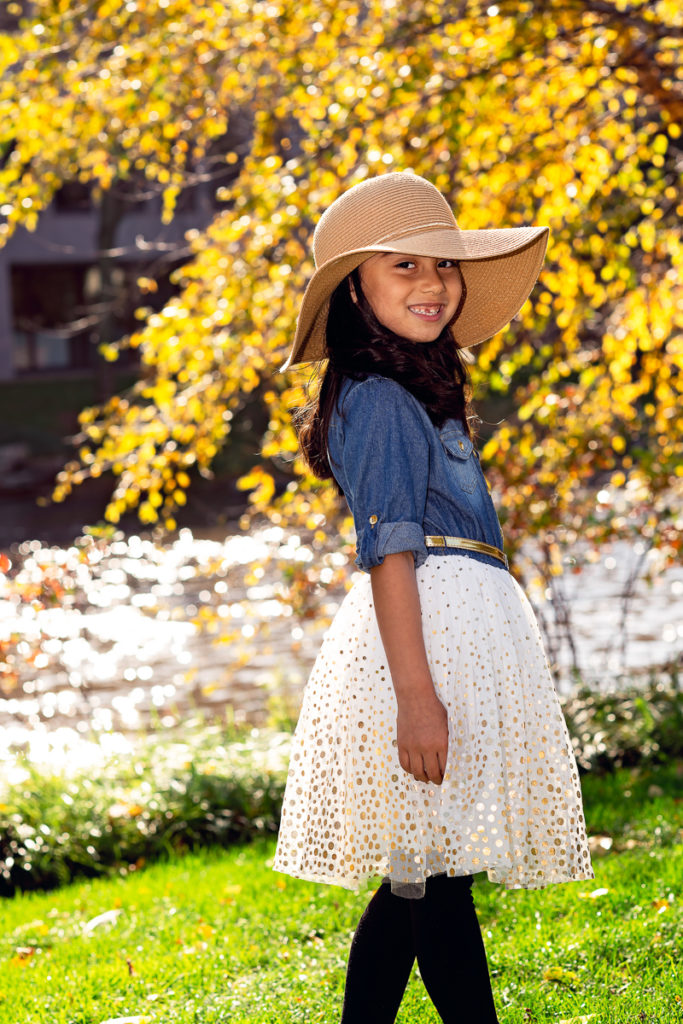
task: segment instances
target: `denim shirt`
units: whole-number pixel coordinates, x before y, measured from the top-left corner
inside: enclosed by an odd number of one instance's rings
[[[417,398],[392,379],[374,375],[362,381],[345,380],[330,421],[327,450],[332,471],[343,491],[354,520],[357,542],[356,566],[365,571],[383,562],[386,554],[412,550],[416,568],[431,554],[469,557],[504,569],[503,563],[488,554],[456,548],[426,548],[424,534],[454,535],[482,541],[503,550],[503,536],[480,464],[479,456],[460,419],[451,418],[438,430]]]

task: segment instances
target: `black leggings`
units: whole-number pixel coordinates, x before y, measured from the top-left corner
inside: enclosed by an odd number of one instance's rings
[[[389,883],[381,884],[364,911],[352,941],[348,964],[341,1024],[393,1024],[416,956],[425,987],[444,1024],[498,1024],[491,988],[484,946],[471,891],[473,875],[449,876],[443,874],[426,879],[424,898],[408,899],[392,894]]]

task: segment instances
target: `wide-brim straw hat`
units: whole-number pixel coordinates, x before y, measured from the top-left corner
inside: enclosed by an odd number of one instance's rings
[[[303,297],[292,348],[282,371],[296,364],[324,359],[327,355],[325,334],[330,295],[347,275],[373,254],[397,252],[420,256],[458,260],[466,287],[466,298],[452,331],[457,347],[465,348],[484,342],[505,327],[520,310],[536,282],[545,255],[549,228],[537,226],[468,230],[460,230],[447,200],[431,182],[411,172],[393,172],[361,181],[337,198],[323,214],[313,235],[313,253],[316,268]]]

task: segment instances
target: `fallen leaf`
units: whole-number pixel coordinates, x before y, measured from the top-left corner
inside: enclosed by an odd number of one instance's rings
[[[599,888],[594,890],[589,893],[583,892],[579,892],[578,895],[579,898],[589,898],[593,899],[608,893],[610,889],[606,888]]]
[[[11,965],[14,966],[24,967],[29,963],[37,951],[35,947],[17,947],[15,954],[10,961]]]
[[[545,981],[562,983],[571,985],[579,982],[579,977],[575,972],[565,969],[559,965],[553,965],[543,970],[543,980]]]
[[[613,844],[613,840],[611,836],[605,835],[588,836],[589,851],[594,855],[601,855],[609,851]]]
[[[83,932],[87,934],[104,924],[114,924],[122,911],[120,907],[111,910],[104,912],[89,920],[83,927]]]
[[[152,1021],[152,1017],[137,1015],[139,1016],[134,1016],[111,1018],[100,1022],[100,1024],[145,1024]]]

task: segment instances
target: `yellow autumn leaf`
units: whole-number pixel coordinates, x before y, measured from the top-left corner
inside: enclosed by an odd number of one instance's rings
[[[94,323],[111,304],[132,310],[140,328],[127,338],[96,337],[104,361],[115,362],[127,346],[140,355],[139,380],[123,395],[82,410],[84,437],[75,442],[76,467],[55,482],[51,500],[61,501],[89,477],[115,477],[104,517],[113,524],[134,508],[142,522],[176,528],[172,512],[191,482],[179,474],[160,505],[144,481],[151,458],[161,479],[172,479],[179,465],[207,472],[236,425],[258,407],[263,436],[253,441],[254,470],[240,476],[252,510],[288,527],[325,514],[325,530],[337,530],[344,512],[331,487],[318,484],[298,456],[290,412],[305,402],[311,366],[278,375],[296,325],[300,298],[313,269],[310,236],[321,213],[341,191],[370,174],[405,168],[425,175],[445,191],[464,229],[546,224],[550,230],[548,253],[535,291],[511,326],[473,350],[472,379],[481,410],[506,405],[505,417],[487,424],[479,453],[504,523],[506,546],[512,558],[530,535],[572,545],[572,534],[591,532],[592,541],[628,534],[631,517],[596,499],[607,480],[635,502],[636,482],[652,507],[664,508],[658,530],[673,522],[683,489],[683,424],[679,413],[683,373],[680,314],[683,298],[679,146],[683,109],[673,83],[682,76],[675,1],[649,5],[637,62],[632,59],[633,14],[625,4],[563,5],[557,0],[520,5],[420,4],[406,21],[404,5],[284,1],[274,18],[271,5],[138,1],[134,9],[106,0],[92,22],[65,5],[56,18],[49,0],[36,0],[16,30],[0,36],[0,144],[11,156],[0,166],[1,246],[21,227],[32,231],[64,182],[77,180],[91,187],[96,212],[124,180],[134,194],[158,194],[163,224],[176,217],[184,262],[172,270],[173,297],[167,299],[152,260],[130,290],[112,300],[105,281],[93,299]],[[192,217],[189,184],[206,189],[201,223]],[[543,580],[553,585],[563,563],[554,558]],[[255,111],[246,135],[239,112]],[[284,486],[287,473],[298,489],[298,498]],[[156,308],[139,305],[147,293]]]
[[[578,974],[570,970],[565,969],[559,965],[554,965],[544,969],[542,976],[544,981],[551,982],[556,982],[571,985],[577,984],[580,980]]]

